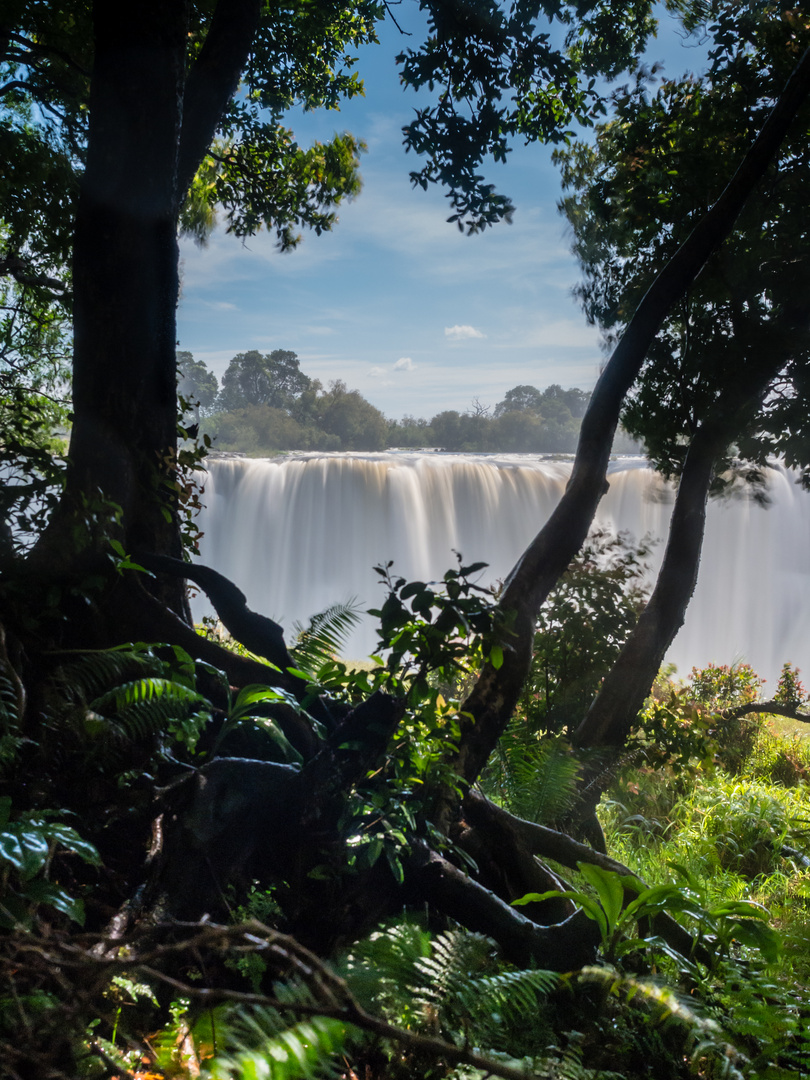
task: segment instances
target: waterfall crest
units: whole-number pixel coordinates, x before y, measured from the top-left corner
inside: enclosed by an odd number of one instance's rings
[[[355,598],[365,607],[379,606],[384,592],[373,566],[393,559],[395,573],[411,580],[436,580],[455,562],[453,550],[461,551],[466,562],[487,561],[486,582],[503,578],[555,507],[570,474],[571,462],[518,455],[490,456],[425,453],[304,455],[275,459],[213,459],[209,464],[202,517],[201,559],[230,578],[247,594],[249,604],[288,627],[332,603]],[[810,672],[810,543],[810,496],[800,490],[787,470],[772,469],[768,476],[769,508],[741,495],[710,504],[697,591],[668,657],[684,676],[694,666],[748,660],[774,691],[782,663],[787,660]],[[639,459],[625,457],[611,463],[609,491],[601,503],[595,524],[664,540],[673,498],[666,484]],[[352,639],[350,650],[358,658],[373,650],[375,637],[368,625]],[[655,570],[664,548],[659,543],[650,560]],[[207,612],[202,599],[193,605],[196,618]]]

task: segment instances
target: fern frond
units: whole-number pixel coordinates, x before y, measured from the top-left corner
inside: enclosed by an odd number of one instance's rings
[[[165,663],[153,653],[154,646],[127,646],[117,648],[79,653],[76,659],[61,664],[56,674],[55,682],[71,699],[88,701],[96,698],[113,687],[132,680],[165,675]]]
[[[433,939],[432,954],[418,961],[415,968],[423,976],[423,983],[419,990],[427,1001],[445,1003],[456,997],[460,991],[469,985],[473,974],[491,966],[494,946],[492,940],[481,935],[459,930],[446,932]]]
[[[333,604],[323,611],[312,616],[307,627],[298,622],[293,624],[295,642],[290,650],[298,668],[313,675],[322,664],[340,654],[347,641],[350,634],[359,624],[362,610],[355,597],[344,603]]]
[[[580,982],[596,982],[606,987],[609,993],[626,1001],[636,1007],[646,1007],[653,1015],[657,1024],[674,1023],[683,1027],[690,1047],[693,1064],[697,1065],[700,1059],[711,1058],[722,1076],[728,1080],[743,1080],[743,1073],[734,1065],[739,1055],[725,1038],[719,1024],[711,1018],[702,1015],[695,1009],[693,1001],[658,983],[633,977],[607,967],[585,967],[578,976]]]
[[[492,765],[482,779],[482,786],[514,813],[523,818],[542,824],[549,824],[564,817],[576,801],[576,783],[581,765],[571,753],[569,745],[563,737],[549,736],[540,739],[526,731],[525,725],[518,722],[511,725],[500,742]]]
[[[170,710],[179,706],[208,705],[207,699],[198,692],[182,684],[164,677],[149,676],[121,683],[94,700],[90,706],[95,711],[106,715],[109,711],[120,713],[133,707],[149,703],[159,703],[164,705]]]
[[[366,1007],[383,1015],[392,1022],[405,1026],[418,1023],[421,1018],[421,1007],[410,987],[423,981],[416,965],[431,954],[431,934],[416,923],[404,921],[394,926],[377,932],[356,945],[344,964],[342,972],[354,996]]]
[[[19,731],[19,694],[17,684],[4,672],[2,658],[0,658],[0,769],[13,761],[23,741]]]
[[[267,1007],[255,1007],[249,1010],[240,1009],[218,1019],[218,1046],[225,1047],[206,1068],[210,1080],[242,1080],[246,1077],[262,1077],[268,1080],[335,1080],[345,1073],[342,1051],[347,1038],[345,1022],[333,1018],[315,1017],[304,1020],[289,1020],[278,1010]],[[276,985],[275,992],[291,1002],[309,1003],[312,997],[307,987],[295,982]]]
[[[497,948],[490,938],[463,930],[449,930],[432,939],[426,930],[407,922],[381,932],[357,946],[349,960],[346,979],[353,994],[397,1025],[441,1034],[450,1041],[478,1047],[487,1052],[536,1055],[552,1036],[541,1008],[545,997],[559,986],[561,975],[540,970],[505,970],[497,955]]]

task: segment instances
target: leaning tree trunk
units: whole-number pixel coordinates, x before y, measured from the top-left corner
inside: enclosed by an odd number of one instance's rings
[[[606,477],[612,442],[625,397],[640,371],[649,348],[666,317],[708,260],[730,233],[746,201],[771,164],[787,132],[810,91],[810,49],[800,59],[768,120],[724,191],[659,274],[640,303],[598,381],[583,421],[571,478],[557,508],[518,561],[508,577],[499,606],[504,616],[502,633],[503,661],[497,668],[487,663],[462,709],[465,719],[453,766],[466,785],[474,783],[504,731],[516,705],[529,670],[537,613],[567,566],[583,544],[608,483]],[[458,808],[458,793],[448,791],[438,798],[436,820],[446,832]]]

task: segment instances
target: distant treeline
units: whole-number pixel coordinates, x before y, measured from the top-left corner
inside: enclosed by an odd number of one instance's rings
[[[533,452],[573,452],[589,395],[580,389],[565,390],[555,384],[541,391],[530,385],[514,386],[492,410],[476,402],[466,411],[444,410],[429,420],[406,415],[400,420],[389,419],[341,380],[331,381],[328,388],[302,373],[296,353],[279,349],[265,355],[255,350],[234,356],[219,385],[212,372],[189,352],[177,352],[180,396],[199,419],[201,431],[211,435],[218,450],[264,453],[287,450],[382,450],[393,447],[436,447],[454,451]],[[637,447],[625,436],[617,451],[630,453]]]

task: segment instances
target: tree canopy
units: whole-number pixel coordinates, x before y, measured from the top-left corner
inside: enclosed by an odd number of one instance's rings
[[[311,385],[309,378],[301,372],[299,362],[295,353],[287,350],[278,349],[269,354],[263,355],[255,350],[237,354],[230,362],[223,376],[219,400],[220,407],[229,410],[250,405],[265,405],[278,409],[291,409],[294,403]]]
[[[579,143],[557,155],[568,194],[561,205],[575,232],[575,250],[585,275],[578,292],[589,321],[601,327],[607,349],[615,343],[654,276],[682,243],[731,173],[736,152],[760,126],[795,58],[809,40],[804,16],[789,11],[770,19],[750,10],[732,13],[725,5],[715,5],[710,69],[704,79],[662,80],[642,70],[634,84],[614,92],[612,119],[596,128],[595,143]],[[807,400],[808,323],[805,312],[810,246],[804,203],[810,117],[804,109],[728,241],[714,255],[665,322],[625,407],[623,420],[632,433],[643,440],[657,466],[668,476],[678,475],[694,433],[722,411],[733,411],[723,460],[759,470],[773,454],[808,477]]]

